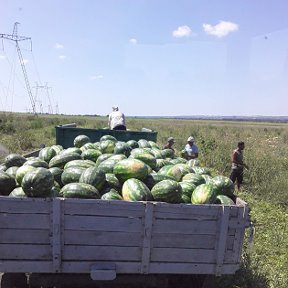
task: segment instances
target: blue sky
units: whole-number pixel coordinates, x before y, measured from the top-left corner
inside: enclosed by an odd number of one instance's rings
[[[92,114],[105,115],[110,112],[112,106],[117,105],[127,116],[228,115],[257,115],[274,116],[287,115],[288,89],[288,0],[219,0],[170,0],[60,0],[0,0],[0,34],[12,34],[15,21],[20,23],[17,27],[19,36],[32,37],[32,52],[28,40],[18,42],[21,51],[33,98],[37,112],[57,112],[65,114]],[[1,38],[0,43],[0,111],[31,111],[32,105],[25,83],[14,41]]]

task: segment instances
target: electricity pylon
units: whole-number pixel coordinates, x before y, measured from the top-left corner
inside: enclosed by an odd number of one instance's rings
[[[10,34],[0,34],[0,38],[1,38],[14,41],[16,45],[16,48],[18,53],[19,59],[23,73],[27,91],[29,96],[32,107],[32,110],[33,114],[36,114],[35,100],[33,97],[32,93],[27,74],[23,58],[20,47],[18,42],[21,41],[26,40],[30,40],[31,46],[31,51],[32,49],[32,41],[30,37],[20,36],[18,36],[17,25],[18,27],[19,22],[16,22],[15,21],[12,35]]]

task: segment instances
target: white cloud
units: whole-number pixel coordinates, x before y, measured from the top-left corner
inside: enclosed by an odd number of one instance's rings
[[[56,49],[64,49],[64,46],[62,44],[58,43],[56,43],[55,46]]]
[[[186,25],[183,26],[179,26],[176,31],[175,29],[172,33],[173,37],[180,38],[184,37],[188,37],[192,36],[192,33],[193,35],[191,28]]]
[[[103,75],[94,75],[89,78],[92,80],[96,80],[104,78]]]
[[[230,33],[239,30],[239,28],[238,24],[231,22],[224,21],[220,21],[217,25],[213,26],[209,24],[203,24],[203,28],[204,30],[207,34],[215,36],[219,38],[226,36]]]
[[[128,41],[132,44],[137,44],[137,39],[133,38],[132,38]]]
[[[61,55],[57,57],[61,60],[67,59],[66,58],[66,56],[65,55]]]

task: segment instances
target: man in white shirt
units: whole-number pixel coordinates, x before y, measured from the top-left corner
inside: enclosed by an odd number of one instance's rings
[[[198,146],[194,143],[194,139],[191,135],[187,140],[187,143],[185,147],[185,152],[187,153],[185,153],[188,160],[193,159],[199,158],[198,157]]]
[[[113,130],[126,130],[125,115],[121,112],[120,112],[118,107],[116,106],[114,106],[112,107],[112,111],[109,115],[108,124],[110,129]]]

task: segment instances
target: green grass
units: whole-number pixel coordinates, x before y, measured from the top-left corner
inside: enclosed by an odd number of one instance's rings
[[[209,121],[165,119],[127,118],[127,125],[130,130],[138,130],[144,127],[158,131],[158,145],[163,146],[170,135],[176,139],[175,147],[176,153],[180,153],[186,143],[188,136],[193,135],[199,148],[199,158],[202,165],[213,168],[223,175],[229,176],[231,151],[236,147],[238,140],[244,140],[246,145],[245,154],[245,161],[250,167],[249,171],[245,171],[243,190],[238,195],[248,203],[251,209],[251,218],[254,222],[256,231],[253,242],[248,255],[247,250],[248,230],[245,241],[241,267],[234,276],[224,276],[217,278],[218,286],[222,288],[288,288],[288,175],[288,124],[241,122]],[[0,113],[0,144],[4,145],[9,151],[22,154],[37,149],[43,143],[47,146],[55,144],[55,126],[61,124],[76,123],[78,127],[93,128],[102,128],[107,127],[107,117],[70,116],[58,115],[42,115],[36,116],[24,114]]]

